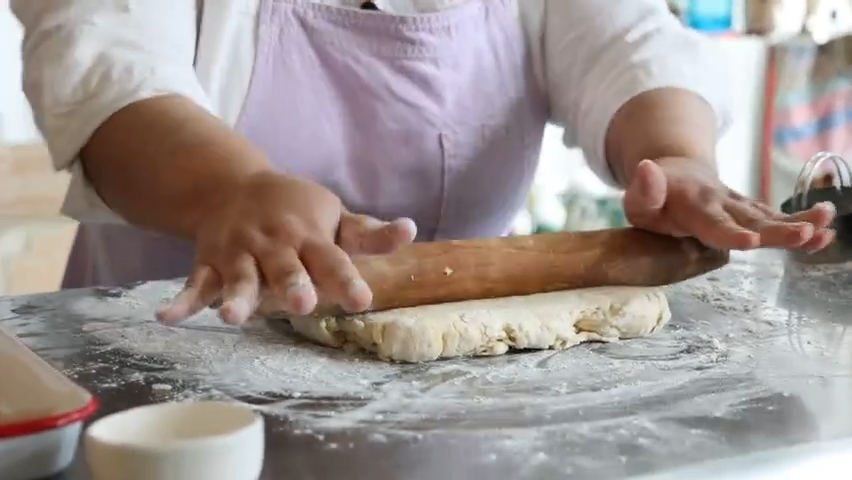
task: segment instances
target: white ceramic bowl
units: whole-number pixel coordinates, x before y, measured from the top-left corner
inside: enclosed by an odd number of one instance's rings
[[[93,423],[86,431],[84,441],[86,460],[95,480],[257,480],[261,473],[264,455],[264,430],[262,418],[247,406],[224,402],[180,402],[139,407],[105,417]]]

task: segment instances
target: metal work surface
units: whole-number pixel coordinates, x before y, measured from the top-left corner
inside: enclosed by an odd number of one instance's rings
[[[492,358],[462,359],[418,365],[390,365],[362,356],[309,345],[294,337],[284,324],[259,321],[241,331],[220,324],[210,312],[178,328],[165,328],[152,321],[155,308],[179,288],[176,282],[151,283],[120,289],[97,289],[0,300],[0,327],[18,334],[26,344],[100,397],[103,414],[147,403],[183,399],[230,398],[256,405],[266,416],[268,428],[265,479],[471,479],[620,479],[655,474],[704,462],[852,436],[852,341],[845,336],[845,321],[852,321],[852,266],[791,267],[772,254],[739,257],[722,271],[673,287],[668,292],[674,320],[662,331],[649,338],[610,344],[587,344],[565,351],[527,352]],[[89,479],[81,459],[63,479]],[[763,471],[773,462],[762,457],[749,471]],[[742,474],[737,479],[765,478]]]

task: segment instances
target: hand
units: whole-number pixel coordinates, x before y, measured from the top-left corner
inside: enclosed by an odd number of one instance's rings
[[[245,181],[222,202],[222,206],[202,221],[196,233],[196,265],[184,288],[167,307],[158,312],[159,321],[174,323],[189,317],[220,299],[219,315],[228,324],[240,324],[246,321],[259,305],[262,287],[289,313],[302,316],[314,310],[319,295],[349,311],[361,311],[369,307],[373,295],[350,259],[349,254],[386,254],[400,245],[413,241],[417,229],[409,218],[386,223],[368,216],[352,214],[345,209],[336,195],[318,184],[279,174],[264,172]]]
[[[789,215],[778,213],[766,205],[742,196],[724,185],[711,165],[683,158],[664,158],[656,161],[644,160],[637,166],[624,198],[625,213],[629,222],[639,228],[679,237],[690,236],[711,247],[732,250],[746,250],[764,247],[816,251],[828,245],[834,237],[834,231],[829,227],[836,213],[833,203],[819,204],[808,210]]]

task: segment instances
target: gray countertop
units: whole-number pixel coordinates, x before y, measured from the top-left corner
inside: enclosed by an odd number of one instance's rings
[[[0,299],[0,327],[14,332],[30,347],[96,394],[102,403],[100,415],[151,402],[225,397],[255,405],[267,417],[267,452],[263,479],[471,479],[612,479],[631,478],[774,449],[852,437],[852,346],[845,334],[847,322],[852,323],[851,266],[807,267],[787,265],[774,253],[739,255],[727,268],[668,289],[674,321],[655,336],[612,344],[588,344],[561,352],[527,352],[492,358],[451,360],[420,365],[390,365],[362,356],[309,345],[296,338],[284,324],[258,321],[241,331],[218,324],[211,312],[175,329],[153,323],[153,310],[180,287],[177,282],[159,282],[112,289],[96,289]],[[62,479],[89,479],[81,459]]]

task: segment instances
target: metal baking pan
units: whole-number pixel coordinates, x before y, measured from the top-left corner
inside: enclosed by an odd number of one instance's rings
[[[87,391],[69,379],[30,350],[13,335],[0,329],[0,480],[35,480],[51,477],[64,471],[74,459],[84,421],[97,410],[97,400]]]
[[[821,202],[830,202],[834,204],[837,211],[837,215],[832,226],[836,232],[836,239],[824,249],[813,253],[798,251],[794,251],[789,254],[794,261],[806,264],[821,264],[842,263],[852,260],[852,184],[852,171],[846,161],[837,155],[826,152],[821,152],[805,163],[797,179],[795,188],[792,196],[782,203],[780,208],[783,213],[791,214],[806,210]],[[814,178],[820,167],[827,162],[831,162],[837,172],[839,185],[821,186],[814,188]]]

